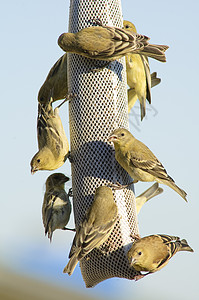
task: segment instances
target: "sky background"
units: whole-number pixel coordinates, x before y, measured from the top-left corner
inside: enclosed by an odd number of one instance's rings
[[[41,213],[45,181],[51,172],[38,172],[33,177],[30,173],[30,160],[37,150],[36,126],[37,110],[37,93],[51,67],[63,53],[57,44],[57,37],[68,28],[69,1],[65,0],[54,1],[50,0],[18,1],[7,1],[2,2],[0,13],[1,47],[1,96],[2,100],[1,127],[1,146],[0,150],[1,164],[0,263],[13,271],[29,275],[51,283],[59,284],[68,288],[110,299],[154,299],[195,299],[199,291],[198,278],[199,256],[198,219],[199,209],[198,186],[199,148],[199,129],[198,114],[199,110],[198,87],[198,71],[199,59],[197,54],[199,46],[198,31],[199,23],[198,18],[199,4],[197,0],[184,1],[180,0],[163,2],[152,0],[133,1],[129,0],[122,1],[123,18],[134,22],[138,32],[151,37],[151,43],[166,44],[170,47],[166,54],[168,63],[164,64],[150,60],[151,71],[157,71],[162,80],[161,84],[152,89],[152,107],[147,106],[147,118],[141,123],[137,116],[139,103],[130,117],[130,127],[133,134],[153,151],[179,186],[188,193],[188,205],[176,192],[164,186],[164,193],[147,203],[139,215],[139,228],[142,236],[155,233],[165,233],[186,238],[195,251],[194,253],[182,252],[177,254],[164,269],[137,282],[115,278],[101,283],[92,289],[86,289],[78,266],[71,277],[61,273],[67,261],[68,253],[74,233],[56,230],[51,245],[44,235]],[[136,183],[136,196],[152,184]],[[70,175],[69,162],[57,171]],[[66,120],[65,116],[68,112],[68,103],[61,110],[61,116]],[[63,122],[68,138],[69,136],[68,120]],[[73,217],[68,225],[73,227]],[[66,190],[70,187],[72,183],[67,183]]]

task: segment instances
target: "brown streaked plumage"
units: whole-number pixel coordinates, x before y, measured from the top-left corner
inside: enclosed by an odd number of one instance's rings
[[[76,33],[62,33],[58,39],[58,45],[66,52],[70,52],[78,54],[92,59],[112,61],[121,57],[125,55],[130,52],[142,54],[151,57],[160,61],[165,62],[166,58],[164,53],[169,47],[165,45],[152,45],[148,43],[149,37],[139,34],[120,28],[108,26],[103,26],[101,23],[97,22],[95,23],[101,26],[94,26],[83,29]]]
[[[117,220],[117,216],[118,210],[113,198],[112,190],[106,186],[101,186],[96,189],[93,202],[79,226],[76,232],[70,252],[69,257],[70,259],[67,265],[62,272],[70,274],[72,274],[78,262],[82,259],[91,251],[95,248],[99,247],[107,240],[110,235]]]
[[[48,103],[44,104],[38,103],[37,133],[38,145],[39,150],[34,156],[31,161],[31,173],[33,174],[39,170],[54,170],[62,166],[66,160],[69,156],[69,145],[59,114],[59,108],[57,107],[53,110],[52,106],[53,98],[51,97]],[[66,101],[64,100],[62,104]]]

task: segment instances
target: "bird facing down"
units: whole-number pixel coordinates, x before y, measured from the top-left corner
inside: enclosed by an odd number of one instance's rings
[[[109,187],[105,186],[101,186],[96,189],[93,202],[92,204],[86,213],[76,232],[70,252],[69,257],[70,259],[67,265],[62,272],[70,274],[72,274],[78,262],[82,259],[91,251],[95,248],[99,248],[108,238],[110,235],[117,220],[117,216],[118,212],[117,207],[114,201],[112,191]]]
[[[193,249],[190,247],[185,239],[182,240],[178,237],[161,234],[157,234],[155,235],[151,235],[137,240],[133,244],[130,250],[128,251],[127,256],[130,264],[135,270],[149,272],[144,275],[139,275],[135,278],[137,280],[149,274],[157,271],[164,267],[169,261],[171,257],[175,255],[179,251],[186,251],[193,252]]]
[[[114,143],[115,153],[115,157],[118,162],[128,173],[134,180],[134,184],[139,181],[147,182],[156,181],[163,184],[167,185],[175,191],[186,201],[186,192],[178,187],[175,183],[173,179],[168,175],[165,169],[161,163],[145,144],[135,138],[128,130],[123,128],[119,128],[112,133],[108,139],[108,141]]]
[[[142,121],[146,113],[146,98],[151,105],[151,87],[152,87],[160,83],[161,79],[157,77],[157,72],[150,74],[149,62],[147,57],[143,55],[131,53],[126,54],[126,62],[127,82],[130,89],[128,89],[128,113],[134,105],[138,98],[139,100],[140,104],[141,118]],[[128,21],[124,21],[123,24],[125,30],[132,32],[137,33],[135,25]]]
[[[45,234],[49,234],[47,235],[51,242],[53,233],[56,229],[75,230],[71,229],[65,228],[70,218],[71,210],[71,204],[69,198],[69,194],[66,193],[64,187],[65,183],[70,179],[62,173],[54,173],[47,178],[46,183],[46,189],[43,202],[42,211],[42,217],[45,230]]]
[[[51,94],[51,91],[53,91],[53,101],[59,100],[65,98],[68,92],[67,83],[67,54],[64,54],[64,55],[60,57],[58,61],[53,65],[49,72],[45,81],[41,87],[38,94],[38,101],[43,104],[48,102]]]
[[[141,194],[140,195],[136,197],[135,202],[136,200],[136,208],[137,214],[139,213],[142,207],[147,201],[156,196],[162,193],[163,191],[163,189],[158,186],[160,185],[156,182],[149,188]]]
[[[38,145],[39,150],[34,156],[31,161],[31,173],[33,174],[39,170],[54,170],[62,166],[66,160],[69,156],[69,145],[59,114],[59,108],[57,107],[53,110],[52,106],[53,98],[51,97],[48,103],[43,104],[38,103],[37,133]],[[66,101],[64,100],[62,104]]]
[[[96,22],[96,24],[101,26],[94,26],[83,29],[76,33],[62,33],[58,39],[58,44],[65,52],[69,52],[78,54],[92,59],[112,61],[117,59],[131,52],[145,55],[151,57],[165,63],[166,59],[164,52],[168,49],[168,46],[162,45],[153,45],[149,44],[149,37],[123,29],[115,27],[103,26],[100,22]]]

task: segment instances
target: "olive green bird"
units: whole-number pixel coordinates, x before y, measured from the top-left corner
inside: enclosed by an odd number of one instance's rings
[[[151,105],[151,87],[155,86],[161,82],[161,78],[157,78],[157,72],[150,74],[150,69],[148,59],[146,56],[132,53],[128,53],[125,58],[126,58],[127,85],[131,88],[128,91],[128,112],[130,112],[132,108],[135,104],[138,98],[140,103],[141,119],[142,121],[146,114],[146,98],[148,101]],[[133,23],[124,20],[123,25],[125,30],[132,32],[137,33],[137,31]]]
[[[54,173],[47,178],[46,183],[46,189],[43,202],[42,209],[42,215],[43,223],[45,230],[45,235],[48,234],[48,238],[52,241],[53,232],[57,229],[68,230],[75,231],[75,229],[70,229],[65,227],[68,223],[70,218],[71,210],[71,203],[69,199],[70,192],[67,194],[64,187],[66,182],[69,181],[69,177],[68,177],[61,173]]]
[[[149,39],[147,36],[136,33],[120,28],[108,26],[104,26],[99,22],[95,21],[96,24],[101,26],[93,26],[83,29],[76,33],[64,33],[59,36],[58,40],[58,44],[64,52],[68,52],[75,53],[92,59],[112,61],[120,58],[128,53],[136,53],[148,56],[153,58],[162,62],[166,62],[165,52],[169,47],[165,45],[153,45],[148,43]]]
[[[128,130],[123,128],[119,128],[114,131],[107,140],[114,143],[115,153],[115,157],[118,162],[128,173],[134,180],[133,183],[140,181],[147,182],[156,181],[159,183],[164,184],[168,186],[178,193],[186,202],[186,192],[177,186],[174,181],[167,173],[164,167],[161,163],[151,151],[147,146],[140,141],[135,138]]]
[[[71,249],[69,255],[70,260],[66,266],[63,271],[65,273],[72,274],[78,262],[82,259],[91,251],[95,248],[99,248],[109,237],[116,223],[117,219],[118,210],[113,198],[112,190],[106,186],[101,186],[96,189],[93,202],[88,210],[85,215],[76,232]]]
[[[51,95],[51,92],[53,92],[53,101],[54,101],[66,98],[67,92],[68,94],[67,79],[67,54],[64,54],[64,55],[60,57],[58,61],[53,65],[48,74],[46,79],[40,89],[38,95],[38,101],[43,104],[47,103],[48,102]]]
[[[54,170],[62,166],[66,160],[69,156],[70,152],[69,151],[69,144],[59,114],[59,107],[67,100],[65,100],[58,106],[53,110],[52,106],[53,98],[51,97],[48,103],[44,104],[38,103],[37,133],[38,145],[39,150],[33,157],[30,164],[31,166],[31,173],[33,174],[39,170]]]
[[[190,247],[185,239],[180,240],[180,238],[175,236],[171,236],[162,234],[155,234],[157,235],[152,235],[141,238],[134,242],[130,250],[128,251],[127,256],[130,264],[135,270],[140,271],[148,272],[149,273],[138,275],[136,276],[135,280],[140,279],[147,275],[158,271],[168,264],[170,258],[174,256],[177,252],[181,251],[185,251],[194,252],[194,250]]]

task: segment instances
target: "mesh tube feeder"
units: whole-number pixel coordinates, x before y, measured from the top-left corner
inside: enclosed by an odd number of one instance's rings
[[[69,115],[71,150],[72,160],[72,176],[73,204],[76,227],[78,226],[92,202],[95,190],[99,186],[118,182],[125,184],[131,181],[130,177],[122,167],[115,160],[113,148],[106,140],[113,130],[120,127],[129,128],[128,119],[128,110],[127,91],[125,58],[111,62],[107,68],[102,69],[98,72],[92,72],[93,69],[106,63],[104,62],[85,58],[85,57],[69,53],[68,55],[68,85],[69,93],[74,93],[77,95],[69,104]],[[101,247],[101,251],[95,249],[88,254],[80,263],[81,271],[86,287],[92,287],[103,280],[114,277],[133,279],[139,273],[129,266],[128,260],[126,254],[131,244],[135,239],[132,237],[139,234],[136,211],[135,198],[133,191],[129,188],[127,189],[113,191],[114,195],[114,199],[118,207],[118,220],[109,238]],[[120,0],[70,0],[69,28],[69,32],[75,33],[86,27],[93,26],[89,21],[93,19],[100,19],[102,24],[111,26],[122,27],[122,13]]]

